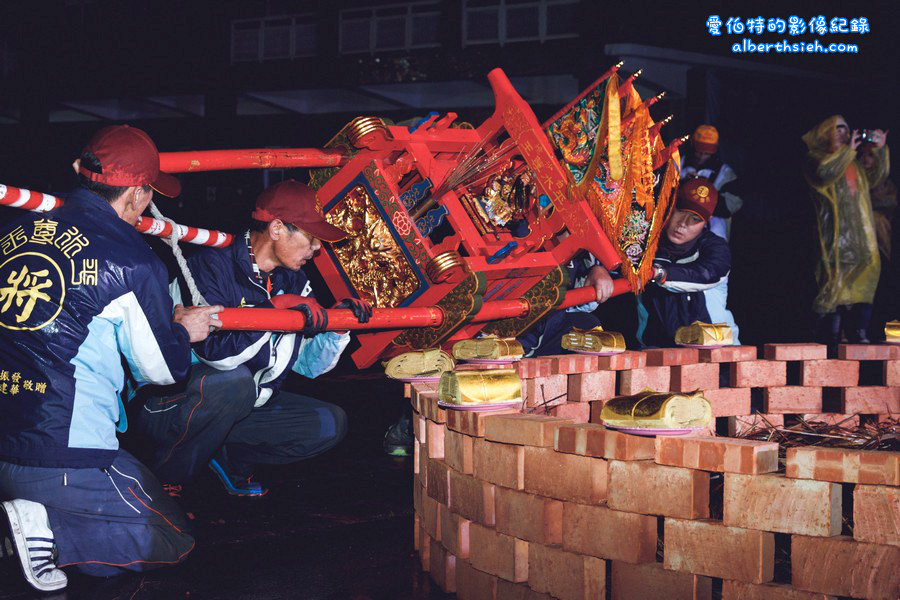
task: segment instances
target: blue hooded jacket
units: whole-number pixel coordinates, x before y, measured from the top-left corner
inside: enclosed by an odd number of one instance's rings
[[[172,321],[173,306],[166,287],[167,271],[134,227],[122,220],[104,199],[81,187],[68,196],[63,206],[49,213],[29,214],[0,230],[0,408],[0,460],[31,466],[84,468],[110,466],[118,450],[115,426],[121,416],[119,395],[125,381],[125,364],[136,384],[170,384],[187,376],[191,361],[188,331]]]

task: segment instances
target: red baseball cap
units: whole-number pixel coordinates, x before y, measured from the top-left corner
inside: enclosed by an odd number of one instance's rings
[[[702,218],[705,222],[709,222],[717,204],[717,191],[711,181],[702,177],[695,177],[686,180],[682,180],[678,188],[676,199],[676,208],[693,212]]]
[[[316,191],[306,185],[290,179],[264,190],[256,200],[256,207],[252,214],[252,218],[264,222],[270,222],[277,219],[297,227],[319,239],[329,242],[336,242],[348,236],[346,232],[329,224],[323,216],[316,197]]]
[[[181,190],[180,182],[174,177],[160,171],[159,153],[157,147],[147,133],[140,129],[124,125],[106,127],[97,132],[83,150],[82,154],[89,152],[97,157],[101,166],[100,172],[94,172],[81,163],[78,173],[92,181],[116,187],[126,187],[150,185],[154,190],[167,197],[177,197]]]

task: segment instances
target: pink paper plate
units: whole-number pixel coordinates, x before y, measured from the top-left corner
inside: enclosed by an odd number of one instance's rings
[[[515,359],[464,359],[464,363],[479,364],[512,364],[522,359],[517,358]]]
[[[650,428],[643,428],[621,427],[614,426],[604,423],[607,428],[630,434],[646,436],[654,436],[658,435],[669,436],[675,436],[684,435],[704,429],[703,427],[691,428],[676,428],[672,429]]]
[[[597,352],[585,350],[575,349],[570,350],[575,353],[588,355],[601,356],[609,356],[622,353],[625,351],[617,351]]]
[[[426,383],[439,382],[441,378],[438,376],[436,377],[416,377],[398,378],[394,378],[395,380],[400,381],[407,383],[426,382]]]
[[[523,404],[521,400],[519,401],[515,401],[485,405],[477,405],[463,406],[452,404],[447,404],[438,400],[438,406],[445,409],[451,410],[474,411],[491,411],[514,407],[519,407]]]

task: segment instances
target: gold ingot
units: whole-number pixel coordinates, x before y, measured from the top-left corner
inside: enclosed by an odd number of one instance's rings
[[[487,336],[482,338],[463,340],[455,343],[452,348],[453,357],[457,360],[469,360],[473,359],[488,360],[519,360],[524,354],[524,350],[520,342],[513,338],[501,338],[494,336]]]
[[[437,349],[428,349],[428,350],[408,352],[392,358],[385,363],[385,372],[388,377],[395,379],[430,378],[440,377],[444,372],[451,371],[455,365],[453,358],[443,350]]]
[[[438,394],[441,404],[463,407],[479,407],[488,408],[494,405],[506,405],[522,402],[521,381],[516,371],[512,369],[491,369],[487,370],[457,371],[444,372],[441,376]]]
[[[604,424],[614,427],[650,429],[675,429],[700,428],[708,426],[712,418],[711,406],[700,391],[689,393],[657,392],[647,389],[635,395],[616,397],[604,404],[600,416]]]
[[[706,346],[712,346],[733,345],[733,333],[729,325],[724,323],[712,324],[696,321],[690,325],[681,327],[676,331],[675,338],[675,343],[679,345]]]
[[[885,341],[889,343],[900,344],[900,321],[890,321],[885,324]]]
[[[599,326],[589,330],[574,328],[563,336],[561,344],[563,349],[574,351],[582,351],[602,353],[617,353],[624,352],[626,348],[624,337],[620,332],[606,332]]]

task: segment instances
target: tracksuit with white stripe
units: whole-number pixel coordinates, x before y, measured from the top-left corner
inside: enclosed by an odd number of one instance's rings
[[[0,491],[0,500],[21,498],[45,504],[58,551],[57,564],[97,575],[111,575],[123,569],[138,570],[179,562],[193,547],[193,539],[185,532],[186,518],[149,471],[117,444],[116,425],[124,419],[120,398],[127,369],[136,384],[170,384],[187,376],[191,364],[188,331],[172,321],[172,302],[166,291],[166,269],[132,226],[120,219],[108,202],[82,187],[69,194],[63,206],[49,213],[27,215],[0,230]]]

